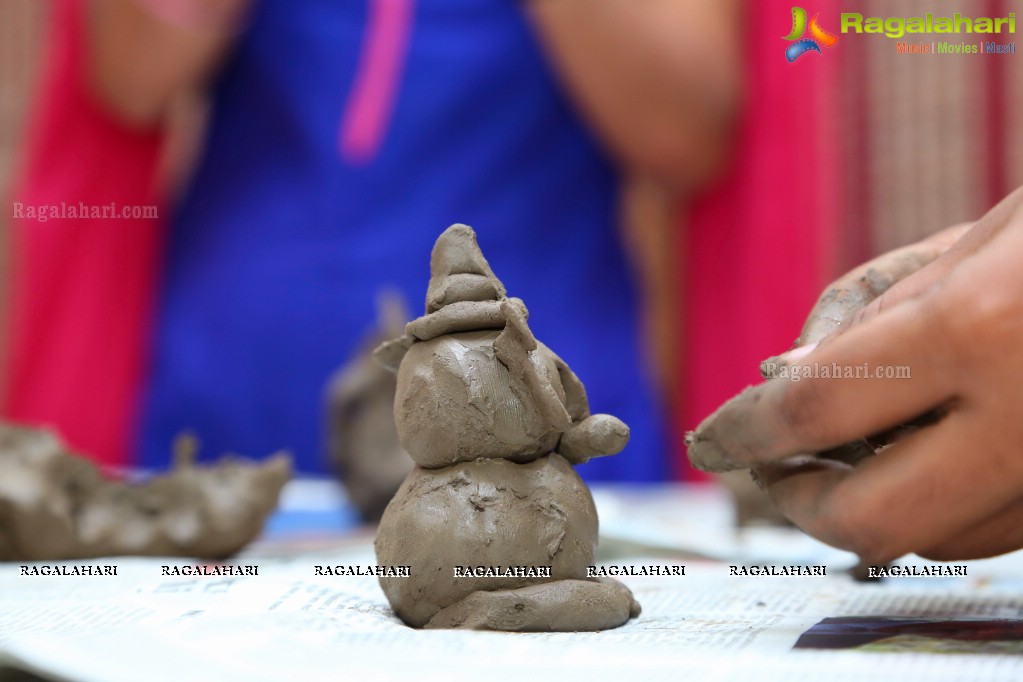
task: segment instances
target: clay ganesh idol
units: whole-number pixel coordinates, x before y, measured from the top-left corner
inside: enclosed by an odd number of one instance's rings
[[[378,565],[411,565],[411,577],[382,577],[381,585],[396,614],[411,627],[529,631],[599,630],[620,626],[640,611],[629,589],[614,580],[586,577],[597,545],[598,520],[591,494],[572,466],[622,451],[630,436],[627,426],[614,416],[590,413],[584,387],[565,362],[531,335],[523,301],[509,297],[479,249],[473,229],[456,224],[442,233],[433,249],[425,315],[407,324],[404,336],[385,343],[375,353],[380,362],[398,371],[394,414],[401,445],[417,463],[383,514],[375,543]]]

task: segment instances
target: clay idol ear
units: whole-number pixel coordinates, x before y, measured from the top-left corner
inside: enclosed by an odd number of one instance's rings
[[[381,336],[399,336],[403,334],[405,325],[411,317],[406,300],[399,290],[386,288],[378,291],[376,299],[376,307],[377,325]]]
[[[384,342],[375,349],[373,353],[373,357],[379,364],[392,371],[397,371],[402,360],[413,342],[412,338],[404,334],[403,336]]]
[[[554,360],[565,394],[565,406],[572,418],[573,423],[581,421],[590,415],[587,395],[584,386],[581,381],[574,373],[564,360],[548,349]]]

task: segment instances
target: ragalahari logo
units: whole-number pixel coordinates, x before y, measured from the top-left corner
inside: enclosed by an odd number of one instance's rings
[[[790,63],[809,51],[815,51],[821,54],[821,46],[830,47],[838,43],[838,37],[824,29],[818,23],[818,13],[807,23],[807,13],[802,7],[792,7],[792,27],[790,33],[782,38],[791,42],[785,53],[787,59]],[[802,37],[808,28],[811,38]]]

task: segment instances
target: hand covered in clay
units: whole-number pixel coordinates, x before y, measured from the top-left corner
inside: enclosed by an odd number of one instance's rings
[[[1023,269],[1023,190],[1015,192],[974,225],[951,228],[920,243],[885,255],[853,271],[828,288],[815,307],[794,351],[765,363],[765,374],[780,377],[743,392],[714,413],[687,439],[690,458],[697,467],[713,472],[750,467],[782,512],[806,532],[834,546],[850,550],[875,564],[912,552],[942,561],[992,556],[1023,547],[1023,421],[1017,412],[1023,377]],[[867,378],[825,378],[805,373],[813,367],[867,368]],[[878,368],[908,366],[912,378],[874,378]]]

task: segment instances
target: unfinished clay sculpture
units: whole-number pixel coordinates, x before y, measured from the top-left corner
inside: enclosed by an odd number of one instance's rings
[[[212,467],[193,466],[194,446],[181,442],[174,471],[136,486],[106,479],[92,462],[68,452],[59,439],[49,432],[0,424],[0,561],[69,560],[121,555],[183,556],[220,559],[233,555],[258,535],[268,514],[276,507],[279,492],[290,475],[290,457],[280,454],[259,465],[239,460],[224,460]]]
[[[407,324],[404,336],[382,345],[376,353],[382,363],[398,371],[394,415],[401,444],[417,464],[384,512],[375,542],[379,565],[411,565],[411,577],[379,579],[390,604],[402,620],[413,627],[538,631],[597,630],[620,626],[639,613],[639,607],[624,584],[587,578],[597,543],[597,514],[589,491],[572,467],[593,457],[617,454],[630,437],[626,425],[611,415],[590,415],[584,386],[563,360],[534,338],[527,324],[527,312],[523,301],[509,297],[478,248],[474,231],[465,225],[453,225],[442,234],[433,249],[425,315]]]
[[[396,386],[396,375],[373,359],[372,350],[383,341],[400,334],[408,318],[404,301],[395,293],[380,298],[378,326],[349,362],[336,372],[329,382],[327,393],[328,456],[350,499],[366,523],[378,523],[386,506],[414,465],[413,461],[400,445],[393,417],[393,409]]]

